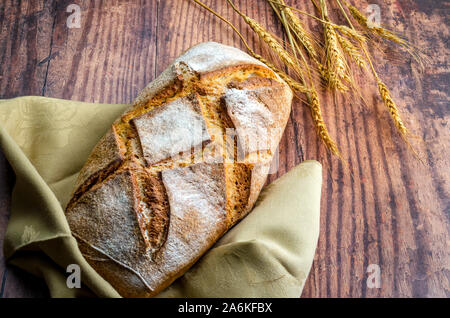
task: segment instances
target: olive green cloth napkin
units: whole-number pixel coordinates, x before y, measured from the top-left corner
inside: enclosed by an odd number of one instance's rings
[[[12,196],[11,214],[4,242],[4,254],[8,262],[44,279],[52,297],[81,297],[86,296],[119,297],[114,288],[93,270],[81,254],[67,224],[63,209],[68,201],[77,175],[95,144],[127,106],[116,104],[97,104],[40,97],[21,97],[8,100],[0,100],[0,146],[17,176]],[[311,266],[319,233],[319,211],[321,184],[321,165],[315,161],[306,161],[264,189],[253,212],[231,230],[183,276],[161,293],[157,297],[299,297]],[[65,270],[69,264],[78,264],[81,269],[82,288],[68,288],[66,282],[68,275]]]

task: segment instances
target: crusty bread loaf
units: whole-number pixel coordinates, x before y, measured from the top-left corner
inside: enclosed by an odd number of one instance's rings
[[[110,130],[97,144],[79,175],[72,198],[66,208],[66,216],[72,232],[88,262],[125,297],[144,297],[155,295],[181,275],[191,266],[231,227],[251,210],[266,179],[270,163],[277,147],[290,113],[292,93],[288,86],[269,68],[238,49],[212,42],[200,44],[188,50],[142,91],[126,112],[114,122]]]

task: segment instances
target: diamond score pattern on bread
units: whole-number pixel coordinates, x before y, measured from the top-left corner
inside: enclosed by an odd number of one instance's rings
[[[266,66],[238,49],[213,42],[199,44],[188,50],[143,90],[123,115],[114,122],[111,128],[96,146],[79,174],[72,197],[66,208],[66,216],[72,232],[78,242],[81,251],[93,268],[125,297],[147,297],[155,295],[184,273],[231,227],[246,215],[252,208],[266,179],[271,161],[279,142],[291,109],[292,93],[288,85]]]

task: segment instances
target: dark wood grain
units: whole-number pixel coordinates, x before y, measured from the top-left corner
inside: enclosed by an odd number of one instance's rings
[[[268,179],[270,183],[303,160],[314,159],[321,161],[324,168],[320,237],[312,269],[304,289],[302,297],[450,297],[449,223],[450,201],[450,171],[448,159],[450,155],[449,110],[449,87],[448,6],[447,1],[403,0],[371,1],[381,7],[381,23],[405,34],[430,59],[423,70],[407,55],[394,46],[384,51],[373,50],[378,72],[390,88],[413,135],[418,136],[411,141],[424,159],[424,164],[417,160],[398,135],[377,93],[375,85],[364,76],[357,76],[366,105],[358,99],[331,95],[324,91],[321,95],[325,120],[344,155],[349,167],[330,155],[316,137],[308,109],[296,100],[280,146],[280,169]],[[39,95],[94,102],[129,103],[145,85],[153,79],[183,51],[201,41],[217,41],[244,49],[239,40],[228,27],[188,0],[144,1],[10,1],[0,3],[0,98],[28,95]],[[4,258],[0,255],[1,294],[8,297],[43,296],[42,286],[20,272],[4,265]],[[267,4],[261,0],[234,1],[245,12],[259,21],[272,32],[282,37],[281,28]],[[0,244],[6,228],[13,177],[7,162],[0,155]],[[204,1],[234,23],[257,51],[268,57],[267,50],[224,1],[210,0]],[[80,29],[68,29],[66,7],[77,2],[82,8],[82,24]],[[378,264],[381,269],[381,288],[367,288],[367,269],[370,264]],[[314,10],[310,1],[289,1],[289,4],[308,11]],[[320,28],[309,19],[304,19],[309,28],[320,33]],[[359,0],[356,4],[364,11],[368,2]],[[336,12],[337,6],[331,5],[330,13]]]
[[[65,8],[74,1],[58,1],[56,16],[52,40],[51,57],[49,63],[47,80],[43,90],[45,96],[87,101],[94,102],[117,103],[129,103],[145,85],[155,78],[156,35],[157,1],[120,1],[86,1],[80,2],[81,12],[81,28],[66,28],[66,20],[68,16]]]

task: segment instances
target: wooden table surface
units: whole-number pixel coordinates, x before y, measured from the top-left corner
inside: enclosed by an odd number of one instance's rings
[[[422,71],[409,55],[400,53],[395,46],[386,54],[375,54],[378,70],[391,89],[408,127],[417,138],[412,140],[424,160],[423,164],[414,157],[397,133],[368,76],[357,78],[367,105],[354,98],[322,96],[326,124],[339,145],[349,165],[348,170],[323,147],[316,137],[308,108],[296,100],[280,146],[280,170],[268,179],[273,181],[303,160],[316,159],[323,164],[323,187],[320,236],[313,265],[302,296],[307,297],[450,297],[449,216],[450,171],[449,96],[449,15],[450,5],[448,1],[405,0],[370,0],[369,4],[379,4],[382,24],[406,35],[430,60]],[[92,102],[129,103],[147,83],[151,81],[182,52],[196,43],[211,40],[242,48],[242,44],[229,28],[189,0],[81,1],[38,1],[2,0],[0,6],[0,98],[37,95]],[[0,297],[40,297],[48,295],[42,281],[6,264],[0,251]],[[14,176],[4,156],[0,152],[0,245],[3,240],[10,210],[10,198]],[[235,0],[236,4],[249,15],[256,18],[274,33],[282,36],[281,28],[270,8],[264,0]],[[258,40],[222,0],[204,1],[235,23],[256,50],[266,54]],[[81,7],[81,28],[68,28],[66,22],[70,14],[65,11],[73,3]],[[381,275],[381,288],[371,288],[367,283],[369,264],[378,264]],[[298,0],[287,3],[312,12],[313,8],[309,1]],[[351,1],[364,11],[367,1]],[[305,20],[312,30],[318,28],[309,20]]]

